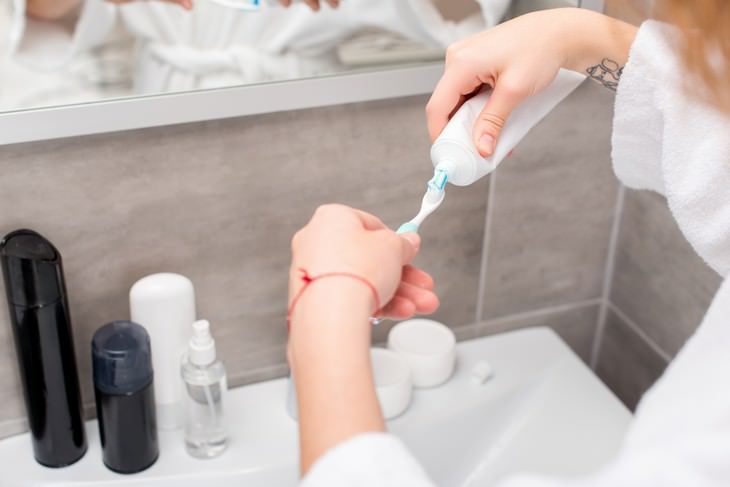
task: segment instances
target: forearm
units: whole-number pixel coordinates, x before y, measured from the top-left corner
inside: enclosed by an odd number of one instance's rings
[[[81,4],[82,0],[27,0],[26,5],[26,13],[31,16],[48,20],[56,20],[64,17],[70,13]]]
[[[363,284],[350,278],[326,278],[311,283],[298,302],[291,317],[289,357],[297,389],[302,473],[306,473],[312,464],[327,450],[356,435],[365,432],[384,431],[384,423],[374,389],[370,359],[370,325],[368,321],[373,305],[371,291]]]
[[[585,74],[590,78],[602,84],[607,88],[615,90],[623,68],[628,60],[630,48],[636,36],[638,27],[599,13],[583,9],[567,9],[565,21],[569,23],[569,27],[563,32],[565,57],[563,67]]]

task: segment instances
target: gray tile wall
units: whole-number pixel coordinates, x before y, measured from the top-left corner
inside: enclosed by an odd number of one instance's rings
[[[393,227],[413,216],[430,170],[423,115],[424,97],[401,99],[22,145],[0,147],[0,232],[31,226],[51,239],[64,254],[85,403],[92,405],[88,343],[95,329],[109,320],[128,317],[127,291],[136,279],[153,272],[174,271],[190,276],[196,286],[199,316],[210,319],[234,385],[285,375],[285,312],[289,238],[319,204],[334,201],[353,205],[375,213]],[[423,249],[418,262],[434,274],[443,305],[434,317],[452,326],[461,339],[535,325],[550,325],[588,363],[606,300],[604,286],[617,190],[608,159],[612,96],[597,86],[586,84],[541,123],[494,175],[469,188],[452,188],[442,208],[423,226]],[[0,405],[0,437],[24,429],[20,388],[4,300],[0,300],[0,390],[9,391]],[[603,350],[629,335],[613,316],[604,324]],[[618,369],[605,368],[612,355],[602,352],[599,370],[618,392],[628,378]],[[374,340],[383,341],[389,326],[376,329]],[[617,266],[617,281],[625,274],[622,266]],[[634,232],[624,223],[621,234]]]
[[[601,324],[600,348],[594,360],[598,374],[626,404],[633,408],[641,396],[661,374],[667,364],[696,329],[721,282],[721,278],[699,258],[684,237],[673,218],[664,198],[652,192],[627,190],[624,197],[616,249],[616,253],[605,324]]]

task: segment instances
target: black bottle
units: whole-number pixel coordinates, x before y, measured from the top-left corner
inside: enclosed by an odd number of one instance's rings
[[[97,412],[104,465],[115,472],[128,474],[139,472],[149,467],[157,460],[159,453],[153,385],[153,374],[149,336],[143,327],[130,321],[115,321],[105,325],[96,332],[92,340],[92,360]]]
[[[83,456],[87,448],[82,412],[82,406],[61,255],[50,242],[32,230],[18,230],[5,236],[0,243],[0,256],[10,317],[16,348],[35,459],[41,464],[50,467],[62,467],[74,463]]]

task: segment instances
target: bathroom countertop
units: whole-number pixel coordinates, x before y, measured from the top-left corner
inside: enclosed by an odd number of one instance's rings
[[[457,368],[452,378],[443,386],[415,390],[410,408],[400,416],[388,422],[389,431],[400,436],[438,484],[458,487],[479,478],[479,485],[489,486],[502,475],[518,470],[526,470],[567,475],[582,474],[599,467],[616,454],[632,415],[553,331],[547,328],[533,328],[457,343]],[[194,487],[213,481],[217,487],[295,487],[298,481],[298,451],[297,424],[286,412],[287,379],[277,379],[231,390],[226,404],[231,434],[229,449],[218,458],[207,460],[192,459],[184,450],[181,431],[160,431],[160,458],[152,467],[142,473],[124,476],[110,471],[102,464],[97,421],[86,422],[90,450],[78,463],[62,469],[49,469],[34,463],[28,433],[0,441],[0,456],[5,466],[1,484],[5,487],[95,487],[99,486]],[[472,369],[485,360],[494,369],[494,377],[481,385],[472,379]]]

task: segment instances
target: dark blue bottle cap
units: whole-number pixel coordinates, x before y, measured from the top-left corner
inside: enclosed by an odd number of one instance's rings
[[[130,321],[114,321],[103,326],[96,331],[92,340],[92,359],[94,384],[97,389],[108,394],[128,394],[141,390],[152,381],[153,373],[149,335],[143,327]]]

